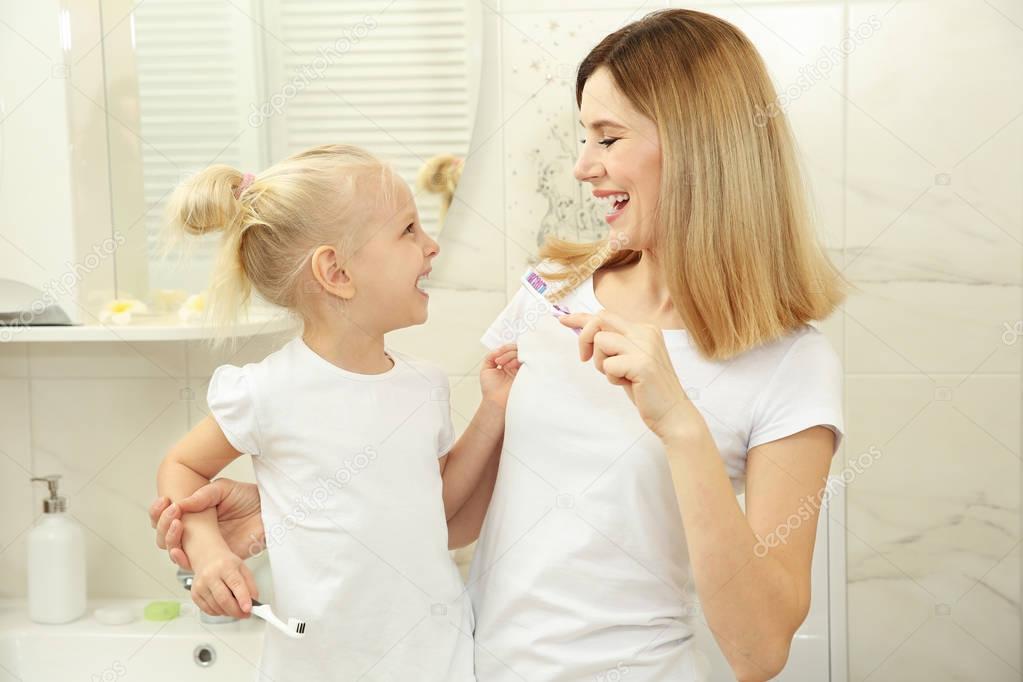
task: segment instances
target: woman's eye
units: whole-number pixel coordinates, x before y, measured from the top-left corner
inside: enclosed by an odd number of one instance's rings
[[[620,138],[604,138],[597,143],[603,146],[609,147]]]

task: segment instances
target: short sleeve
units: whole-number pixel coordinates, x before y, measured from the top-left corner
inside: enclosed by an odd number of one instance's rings
[[[481,343],[492,351],[503,344],[518,342],[519,336],[535,327],[540,317],[550,313],[550,305],[531,294],[521,282],[516,292],[503,310],[486,331],[481,339]],[[524,273],[534,270],[540,273],[564,271],[565,266],[549,259],[541,262],[534,268],[527,269]],[[548,281],[554,287],[562,284]]]
[[[844,429],[842,404],[843,374],[841,363],[826,336],[813,328],[795,340],[777,368],[767,386],[757,400],[747,449],[794,434],[817,425],[826,426],[835,433],[835,447],[833,455],[837,452],[843,439]]]
[[[534,326],[539,317],[547,312],[544,303],[529,294],[521,285],[519,289],[515,294],[504,309],[487,329],[481,339],[481,343],[489,349],[493,350],[504,344],[517,342],[519,337]]]
[[[438,385],[435,391],[437,398],[441,427],[438,432],[437,441],[437,458],[443,457],[448,454],[455,442],[455,434],[451,416],[450,395],[450,384],[446,374],[440,371],[440,376],[437,380]]]
[[[246,454],[259,455],[259,431],[253,387],[248,368],[229,365],[222,365],[215,370],[211,378],[207,395],[207,401],[210,412],[228,440],[235,449]]]

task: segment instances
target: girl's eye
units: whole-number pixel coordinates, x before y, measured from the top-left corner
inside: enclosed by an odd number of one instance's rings
[[[415,230],[415,226],[414,223],[410,223],[405,229],[405,233],[408,234],[414,234]]]

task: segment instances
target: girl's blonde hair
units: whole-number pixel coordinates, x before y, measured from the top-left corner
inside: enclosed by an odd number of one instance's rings
[[[355,146],[335,144],[315,147],[291,156],[254,177],[251,183],[242,188],[244,173],[226,165],[213,165],[201,171],[178,187],[167,205],[170,224],[193,236],[223,230],[223,237],[212,274],[208,295],[208,314],[214,326],[217,341],[248,307],[253,287],[268,302],[302,315],[300,276],[318,245],[336,245],[343,254],[350,254],[356,226],[347,225],[366,179],[375,176],[385,189],[390,172],[386,165],[367,152]]]
[[[655,12],[606,36],[580,64],[576,82],[576,102],[581,106],[584,85],[597,68],[607,68],[618,88],[639,112],[656,122],[663,154],[655,242],[674,305],[702,356],[721,361],[792,331],[808,321],[825,319],[844,300],[848,284],[817,243],[794,141],[784,114],[776,106],[776,93],[760,55],[742,32],[724,20],[702,12],[680,9]],[[568,267],[543,276],[578,283],[597,270],[636,262],[642,254],[608,241],[580,245],[549,237],[539,254]],[[572,288],[566,281],[553,296],[563,295]]]

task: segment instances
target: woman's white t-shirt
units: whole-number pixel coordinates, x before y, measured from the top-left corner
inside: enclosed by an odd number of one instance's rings
[[[273,581],[275,614],[282,619],[293,617],[308,622],[304,639],[292,640],[268,626],[260,671],[276,682],[330,680],[468,682],[473,680],[472,612],[456,567],[450,557],[438,461],[453,445],[448,379],[441,369],[388,350],[395,364],[388,372],[369,376],[348,372],[314,353],[299,336],[260,362],[241,367],[226,365],[216,368],[208,390],[209,410],[234,448],[253,457]]]
[[[609,383],[590,362],[579,362],[577,336],[549,315],[544,305],[522,288],[481,339],[489,349],[516,340],[522,364],[509,396],[503,451],[497,481],[472,564],[469,582],[476,622],[476,672],[479,682],[588,680],[689,681],[704,680],[704,665],[692,647],[690,617],[696,600],[683,528],[663,446],[642,420],[622,388]],[[664,337],[676,373],[710,429],[736,493],[743,491],[747,450],[816,425],[824,425],[836,432],[836,451],[842,435],[842,365],[824,335],[809,325],[795,332],[726,361],[703,360],[685,330],[665,330]],[[559,302],[573,312],[599,312],[591,276]]]

